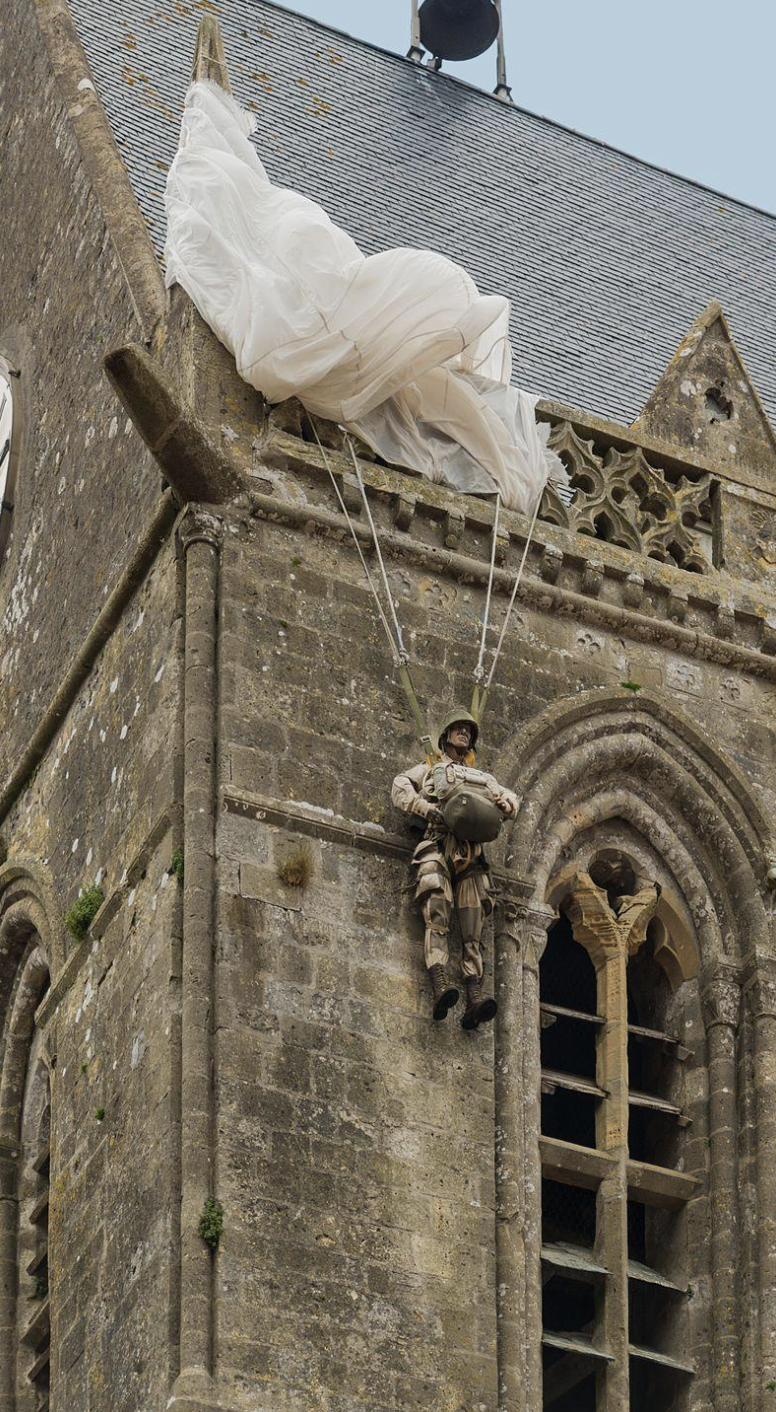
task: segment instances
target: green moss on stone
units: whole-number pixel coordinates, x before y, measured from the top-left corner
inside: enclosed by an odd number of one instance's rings
[[[83,891],[74,905],[65,913],[64,920],[65,929],[75,942],[79,943],[85,938],[96,915],[104,901],[104,894],[99,886],[95,885]]]
[[[205,1202],[203,1211],[199,1221],[198,1232],[202,1240],[206,1242],[214,1251],[217,1249],[223,1229],[223,1205],[213,1197],[208,1197]]]

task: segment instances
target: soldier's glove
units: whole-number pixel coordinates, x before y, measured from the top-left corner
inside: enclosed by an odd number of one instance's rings
[[[413,805],[413,812],[429,823],[438,823],[443,822],[442,817],[436,805],[433,801],[427,799],[422,796],[418,796]]]
[[[516,818],[518,809],[512,798],[502,790],[497,788],[491,790],[491,795],[495,802],[506,818]]]

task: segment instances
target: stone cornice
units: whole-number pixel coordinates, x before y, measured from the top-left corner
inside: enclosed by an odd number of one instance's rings
[[[344,818],[327,809],[291,800],[283,800],[244,790],[230,784],[221,788],[219,795],[219,811],[295,833],[331,842],[347,848],[405,862],[410,862],[415,845],[422,835],[417,829],[409,835],[389,832],[377,824]],[[503,893],[499,906],[510,910],[507,927],[530,925],[533,930],[545,929],[556,915],[550,907],[544,911],[528,904],[533,889],[531,884],[504,869],[492,866],[490,871]]]
[[[222,811],[243,818],[340,844],[357,850],[408,861],[412,855],[415,841],[422,837],[418,831],[411,840],[405,836],[389,833],[377,824],[346,819],[326,809],[290,800],[281,800],[229,786],[221,790],[220,805]]]
[[[520,594],[521,602],[639,641],[654,642],[687,656],[710,661],[776,681],[776,598],[719,574],[705,576],[689,573],[543,521],[537,523]],[[440,575],[477,583],[487,582],[494,507],[476,497],[464,497],[421,478],[362,461],[362,475],[380,519],[380,541],[385,551]],[[250,491],[247,498],[252,516],[342,537],[350,535],[345,519],[323,500],[329,476],[318,448],[284,432],[274,431],[261,450],[264,463],[298,471],[313,481],[314,500],[287,500],[280,496]],[[498,560],[510,567],[496,567],[494,592],[510,594],[527,531],[526,517],[502,510]],[[352,463],[337,451],[328,451],[329,462],[348,502]],[[363,545],[372,543],[368,527],[359,521],[355,504],[351,506],[356,531]],[[394,523],[386,525],[386,510]]]

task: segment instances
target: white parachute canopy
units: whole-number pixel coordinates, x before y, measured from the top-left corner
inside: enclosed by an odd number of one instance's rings
[[[165,254],[168,286],[178,281],[221,342],[233,352],[240,375],[274,404],[295,395],[311,413],[344,425],[390,464],[400,465],[469,493],[500,493],[505,507],[531,513],[549,476],[565,482],[563,465],[546,444],[548,427],[535,421],[536,398],[510,386],[509,303],[503,296],[482,296],[467,272],[436,252],[402,248],[367,257],[316,203],[293,191],[273,186],[249,139],[255,123],[223,89],[197,81],[187,95],[179,149],[169,173],[165,196],[168,224]]]

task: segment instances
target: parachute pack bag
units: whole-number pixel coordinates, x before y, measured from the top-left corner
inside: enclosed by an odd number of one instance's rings
[[[447,828],[458,840],[475,843],[493,842],[498,836],[503,822],[503,814],[493,799],[488,788],[486,775],[482,771],[441,761],[433,770],[435,792],[439,802],[438,806]]]

